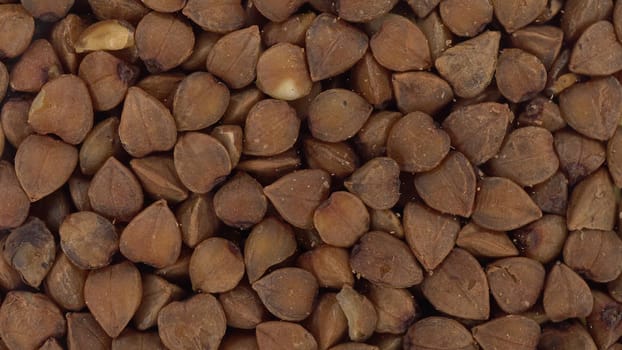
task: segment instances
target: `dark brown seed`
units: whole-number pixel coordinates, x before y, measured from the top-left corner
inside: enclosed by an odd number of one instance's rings
[[[49,229],[53,232],[57,232],[64,218],[71,213],[72,209],[71,200],[67,192],[63,187],[50,195],[33,204],[31,212],[31,215],[38,217],[43,220]]]
[[[607,148],[606,158],[607,162],[607,168],[616,186],[618,187],[622,186],[622,131],[619,126],[612,138],[608,141]]]
[[[493,5],[487,0],[478,0],[474,1],[464,0],[450,0],[448,1],[442,1],[439,6],[439,12],[443,22],[453,33],[459,36],[473,37],[482,31],[493,18]]]
[[[192,248],[205,239],[214,235],[219,227],[220,222],[215,212],[213,204],[213,197],[209,195],[192,194],[189,198],[180,204],[177,208],[176,217],[181,229],[183,243]]]
[[[614,190],[614,186],[606,169],[601,168],[597,171],[576,185],[572,192],[568,205],[567,216],[568,230],[592,229],[609,231],[613,229],[616,218],[616,200]]]
[[[174,93],[180,83],[186,76],[180,73],[163,73],[159,74],[153,74],[146,77],[139,81],[135,86],[142,89],[147,93],[155,98],[170,108],[172,106],[172,102],[174,98]]]
[[[160,102],[157,99],[138,87],[131,87],[126,95],[118,131],[121,142],[125,150],[134,157],[142,157],[156,151],[166,151],[171,149],[175,144],[177,137],[175,122],[169,110]]]
[[[474,222],[480,226],[491,230],[504,231],[516,229],[534,221],[538,219],[542,216],[542,212],[525,191],[515,183],[505,178],[497,177],[489,177],[480,180],[478,184],[478,192],[476,196],[475,205],[472,217]]]
[[[219,349],[226,350],[235,350],[239,349],[252,350],[258,350],[259,348],[257,343],[257,339],[254,332],[248,331],[239,331],[225,336],[223,339]]]
[[[416,175],[414,183],[417,192],[428,206],[443,213],[468,217],[471,215],[475,198],[477,184],[475,174],[472,166],[464,155],[458,152],[451,152],[438,167],[428,172]]]
[[[228,326],[240,329],[255,329],[261,323],[268,319],[268,313],[256,292],[246,283],[241,283],[233,289],[227,292],[219,294],[219,301],[222,306],[226,316]]]
[[[101,327],[90,313],[86,312],[87,313],[69,313],[66,315],[67,323],[67,343],[68,349],[73,350],[83,349],[106,350],[111,348],[112,344],[112,340]]]
[[[16,289],[23,287],[23,283],[19,272],[14,269],[9,262],[8,263],[3,257],[0,261],[0,288],[4,291],[8,291]],[[4,246],[7,236],[7,234],[0,239],[0,247]],[[346,252],[346,263],[348,258]]]
[[[136,28],[135,38],[136,44],[140,58],[144,61],[146,68],[152,73],[158,73],[169,70],[178,66],[184,62],[190,55],[194,46],[195,39],[191,27],[182,19],[173,15],[155,12],[151,12],[143,17]]]
[[[332,193],[328,199],[317,207],[313,216],[313,224],[323,241],[328,244],[339,247],[351,247],[363,234],[369,230],[370,217],[367,209],[362,201],[356,196],[348,192],[342,191],[338,191]]]
[[[296,227],[306,229],[313,228],[313,218],[315,209],[328,197],[330,186],[330,175],[323,170],[315,169],[308,169],[295,172],[285,175],[270,185],[264,188],[264,193],[284,220]]]
[[[238,89],[247,86],[256,79],[256,68],[260,53],[261,45],[261,38],[258,26],[250,26],[250,27],[238,30],[225,35],[219,39],[210,51],[207,57],[207,70],[211,73],[225,81],[230,88]],[[232,61],[230,57],[238,57],[237,60]]]
[[[277,317],[283,320],[292,321],[300,321],[308,317],[311,313],[314,301],[318,291],[318,285],[316,279],[311,273],[303,269],[297,268],[281,268],[265,276],[252,284],[252,288],[257,292],[263,303],[270,312]]]
[[[377,61],[383,66],[393,71],[397,71],[402,72],[412,70],[423,70],[428,68],[432,65],[430,52],[426,37],[420,29],[412,22],[405,17],[397,16],[392,16],[384,21],[380,29],[370,40],[369,45]]]
[[[259,350],[255,333],[250,331],[239,331],[225,336],[222,341],[220,345],[220,350],[237,350],[241,349],[246,350]]]
[[[497,67],[495,76],[498,88],[502,95],[512,102],[517,103],[526,101],[531,99],[544,89],[547,81],[547,74],[546,69],[540,60],[535,56],[522,50],[510,48],[504,49],[498,59]]]
[[[39,39],[33,42],[13,67],[11,71],[11,88],[16,91],[31,92],[37,93],[45,83],[58,77],[63,71],[61,64],[51,44],[47,40]]]
[[[269,47],[279,43],[288,43],[304,47],[306,32],[317,15],[312,12],[302,13],[294,14],[284,21],[278,22],[269,22],[263,27],[262,36],[264,43]]]
[[[11,291],[5,297],[0,310],[0,335],[4,343],[10,349],[37,349],[48,337],[61,337],[65,335],[66,324],[61,312],[55,304],[42,294],[23,291]]]
[[[508,125],[514,117],[507,105],[487,102],[468,106],[462,107],[451,113],[443,123],[443,128],[450,136],[452,146],[462,153],[470,160],[473,165],[479,165],[490,159],[497,154],[500,149],[505,136]]]
[[[4,198],[0,203],[0,228],[2,229],[18,227],[25,221],[28,215],[30,207],[30,201],[28,196],[24,191],[21,186],[12,164],[5,161],[0,161],[0,198]]]
[[[530,0],[526,1],[512,0],[508,1],[500,0],[491,0],[494,7],[495,16],[507,31],[511,33],[533,22],[545,9],[547,5],[547,0]]]
[[[566,221],[563,216],[553,215],[544,215],[542,218],[518,230],[513,233],[514,242],[523,255],[544,264],[548,263],[557,258],[562,251],[567,235]]]
[[[457,234],[460,229],[460,223],[449,215],[444,215],[430,209],[424,205],[413,202],[409,202],[404,209],[404,216],[403,221],[406,240],[418,260],[426,270],[433,270],[439,266],[451,251],[455,243]]]
[[[344,183],[345,187],[351,192],[360,197],[363,202],[371,208],[380,210],[392,208],[398,202],[400,193],[399,166],[393,159],[386,157],[378,157],[369,161],[355,171]]]
[[[586,1],[582,0],[569,0],[565,2],[564,7],[563,14],[561,18],[561,27],[564,31],[566,40],[573,41],[577,39],[590,25],[600,20],[606,19],[611,14],[613,6],[613,0],[602,0],[598,1],[590,0]]]
[[[186,5],[186,0],[141,0],[145,5],[155,11],[162,12],[175,12],[181,10]]]
[[[449,151],[450,145],[450,136],[444,131],[440,129],[429,115],[421,112],[414,112],[406,115],[396,122],[392,128],[387,141],[387,154],[399,164],[402,171],[409,172],[423,172],[431,170],[440,164]]]
[[[404,349],[417,350],[437,349],[452,350],[475,350],[478,348],[470,332],[459,322],[449,318],[441,317],[429,317],[419,321],[410,327],[404,338]]]
[[[4,243],[3,252],[3,257],[20,275],[23,281],[31,287],[38,288],[52,267],[56,254],[56,247],[53,236],[42,221],[37,218],[33,218],[21,226],[12,230]]]
[[[366,295],[371,302],[373,303],[378,315],[376,327],[376,333],[404,334],[415,319],[418,307],[412,294],[407,289],[397,289],[371,284]]]
[[[91,205],[88,196],[88,190],[90,186],[90,179],[85,178],[81,176],[74,175],[70,178],[68,182],[69,188],[69,192],[73,203],[75,207],[78,211],[92,211]]]
[[[157,317],[162,308],[171,302],[180,299],[184,294],[184,290],[177,286],[168,282],[162,278],[151,274],[143,274],[142,279],[142,286],[143,294],[140,305],[133,318],[133,322],[138,330],[144,330],[157,325]]]
[[[348,322],[348,330],[349,338],[354,341],[365,341],[373,334],[377,324],[378,316],[374,306],[368,298],[360,294],[348,285],[344,285],[341,290],[336,296],[338,302]]]
[[[403,116],[399,112],[381,111],[371,115],[367,121],[356,135],[355,140],[359,153],[366,159],[371,159],[377,157],[384,156],[386,152],[386,142],[393,124]]]
[[[174,97],[172,111],[179,131],[200,130],[215,124],[224,114],[229,103],[229,91],[227,87],[212,76],[211,74],[203,72],[196,72],[184,78],[177,87]]]
[[[287,19],[298,10],[298,8],[306,2],[303,0],[289,0],[285,1],[273,0],[256,0],[252,3],[262,15],[268,19],[275,22],[282,22]]]
[[[204,69],[206,60],[209,53],[215,44],[221,36],[218,34],[211,32],[202,31],[201,33],[197,33],[195,40],[195,45],[193,49],[192,53],[181,66],[184,70],[189,71],[196,71]]]
[[[159,200],[146,208],[132,219],[123,231],[120,237],[119,246],[120,252],[130,260],[136,263],[144,263],[155,267],[160,268],[173,264],[179,258],[182,241],[179,226],[173,213],[169,208],[165,200]]]
[[[483,350],[502,349],[535,349],[538,344],[540,333],[540,327],[536,322],[526,317],[515,315],[510,315],[491,320],[472,329],[473,336]]]
[[[183,9],[182,13],[187,17],[200,26],[203,30],[218,33],[226,33],[240,28],[244,25],[246,17],[241,3],[237,0],[228,0],[216,2],[199,0],[188,0],[186,5]]]
[[[220,304],[216,298],[209,294],[198,294],[184,301],[170,303],[161,310],[158,317],[158,324],[159,334],[162,341],[167,348],[178,349],[191,349],[195,348],[206,349],[218,349],[226,330],[226,319],[225,314]]]
[[[262,187],[254,178],[243,172],[238,172],[235,176],[223,185],[216,193],[214,197],[214,204],[215,212],[219,219],[229,226],[242,229],[246,229],[261,221],[265,214],[267,209],[267,200],[262,191]]]
[[[262,156],[272,156],[282,153],[292,147],[297,139],[300,126],[300,120],[297,116],[295,110],[284,101],[269,99],[258,102],[249,112],[245,122],[244,135],[244,153],[249,155]]]
[[[309,117],[308,119],[310,131],[314,137],[322,141],[331,142],[337,142],[344,141],[354,136],[363,126],[371,114],[373,108],[359,95],[351,91],[343,89],[329,89],[319,94],[313,101],[309,107]]]
[[[110,262],[113,255],[117,252],[119,243],[117,233],[115,227],[107,219],[92,212],[76,212],[66,217],[59,229],[61,247],[63,251],[72,262],[78,267],[82,269],[95,269],[107,266]]]
[[[562,115],[571,127],[580,133],[588,137],[603,141],[611,138],[615,131],[618,123],[619,116],[622,110],[622,87],[616,78],[608,77],[576,84],[564,91],[559,98]]]
[[[348,250],[323,244],[310,250],[299,256],[297,263],[298,266],[312,273],[316,278],[320,287],[339,289],[344,285],[354,285],[354,278],[350,264]]]
[[[553,132],[557,131],[565,127],[566,123],[562,116],[558,105],[553,101],[544,97],[536,97],[527,104],[524,110],[520,115],[517,123],[530,126],[538,126],[548,130],[548,131]]]
[[[486,275],[475,258],[465,250],[457,248],[450,253],[442,264],[429,276],[423,281],[422,288],[423,293],[436,309],[453,316],[475,320],[484,320],[488,318],[490,311],[490,307],[488,299],[488,283]]]
[[[491,293],[502,310],[510,314],[517,314],[528,310],[534,306],[543,289],[545,278],[545,269],[538,261],[522,257],[512,257],[495,261],[486,267],[486,272],[489,283]]]
[[[534,26],[536,25],[524,28],[512,33],[511,37],[512,45],[538,57],[546,69],[550,69],[553,63],[558,56],[563,42],[563,31],[557,27],[551,26]]]
[[[583,350],[598,350],[592,338],[583,325],[575,321],[576,322],[560,323],[548,326],[543,329],[539,339],[538,349],[545,350],[568,350],[572,349]]]
[[[55,338],[48,338],[39,349],[40,350],[63,350],[63,348],[59,343],[59,341]]]
[[[288,174],[298,169],[302,165],[302,161],[295,149],[291,149],[279,155],[268,157],[260,157],[250,158],[240,161],[237,167],[238,170],[250,173],[263,183],[269,183],[274,181],[286,174]]]
[[[432,10],[434,10],[441,0],[406,0],[406,1],[418,17],[424,17],[428,15]]]
[[[571,232],[565,242],[563,252],[564,262],[571,268],[587,278],[596,282],[609,282],[617,278],[622,272],[622,240],[612,231],[585,230]]]
[[[125,262],[89,272],[85,285],[84,294],[87,306],[97,321],[107,334],[112,337],[117,337],[129,322],[138,308],[140,304],[142,296],[142,286],[140,274],[138,270],[132,263],[125,261]]]
[[[19,4],[0,4],[0,57],[5,58],[13,58],[22,54],[28,47],[31,42],[34,33],[35,25],[33,17]]]
[[[117,157],[122,155],[123,148],[118,134],[119,120],[116,116],[105,119],[97,124],[86,137],[79,151],[79,161],[82,174],[87,175],[92,175],[96,173],[106,161],[110,157],[115,156]]]
[[[22,0],[21,3],[28,12],[34,17],[46,22],[53,22],[65,17],[74,4],[74,0],[66,0],[56,1],[51,3],[46,1],[34,0]]]
[[[0,62],[0,101],[4,99],[8,90],[9,86],[10,78],[9,73],[5,64]]]
[[[102,111],[109,110],[115,107],[121,103],[125,97],[128,87],[134,83],[138,75],[138,71],[137,67],[129,65],[123,61],[109,53],[102,51],[98,51],[88,54],[81,62],[79,68],[79,75],[84,81],[89,89],[95,110]]]
[[[341,309],[334,293],[323,293],[320,297],[318,302],[312,314],[306,321],[306,327],[317,340],[319,349],[328,349],[345,336],[348,328],[347,320]]]
[[[182,183],[191,191],[197,193],[207,193],[216,185],[224,180],[227,175],[231,172],[231,161],[226,148],[214,138],[208,135],[197,132],[189,132],[180,136],[174,149],[174,161],[177,172]]]
[[[239,249],[234,243],[225,239],[217,237],[211,237],[197,245],[190,260],[189,271],[193,289],[197,291],[212,293],[226,292],[234,288],[240,281],[244,275],[245,270],[244,261]]]
[[[63,142],[47,136],[31,135],[24,140],[20,145],[15,156],[15,169],[17,177],[21,185],[31,202],[35,202],[59,189],[62,185],[66,183],[77,164],[78,160],[78,152],[74,147]]]
[[[376,350],[380,349],[377,346],[369,345],[365,343],[355,342],[348,342],[346,343],[342,343],[333,347],[332,347],[328,350]]]
[[[381,106],[393,98],[393,92],[391,86],[390,72],[378,63],[369,50],[358,63],[353,67],[351,72],[352,86],[353,90],[360,94],[371,104],[377,106]]]
[[[307,66],[304,50],[300,47],[287,43],[281,43],[273,46],[261,54],[257,63],[257,87],[261,89],[266,94],[276,99],[291,101],[301,98],[309,94],[312,88],[312,83]]]
[[[475,256],[480,257],[487,257],[498,258],[515,256],[519,253],[516,247],[505,232],[493,231],[482,228],[473,223],[468,222],[460,231],[456,240],[456,245],[468,251]]]
[[[60,137],[66,142],[72,144],[78,144],[82,142],[93,125],[93,109],[89,92],[85,83],[78,77],[74,75],[63,75],[45,84],[32,102],[28,116],[28,122],[37,133],[44,134],[55,134]]]
[[[348,0],[342,0],[337,3],[337,10],[340,17],[350,22],[368,22],[387,13],[395,6],[398,1],[396,0],[386,0],[378,1],[368,0],[364,1]]]
[[[344,142],[336,143],[332,143],[320,141],[310,137],[303,141],[303,149],[309,168],[318,169],[322,169],[334,176],[338,178],[345,178],[354,172],[357,168],[359,164],[358,156],[350,145]]]
[[[600,349],[609,349],[622,335],[622,305],[618,303],[605,294],[595,290],[592,292],[594,300],[594,307],[591,314],[587,318],[588,328],[595,342]]]
[[[131,168],[140,181],[146,193],[156,200],[163,199],[173,203],[177,203],[185,200],[188,196],[188,191],[181,182],[176,172],[173,158],[169,156],[150,156],[145,158],[133,159],[130,162]]]
[[[622,300],[622,275],[620,275],[619,277],[607,284],[607,288],[610,296],[614,299],[619,302]]]
[[[420,111],[430,115],[434,115],[452,101],[454,97],[452,88],[446,81],[434,74],[427,72],[407,72],[393,74],[392,79],[393,88],[398,107],[404,113],[410,113],[416,111]]]
[[[422,285],[422,292],[437,310],[456,317],[477,320],[487,320],[490,312],[488,283],[485,273],[475,258],[466,251],[456,247],[433,273],[425,279]]]
[[[517,129],[509,134],[499,152],[489,163],[491,171],[493,175],[507,178],[522,186],[532,186],[543,182],[555,174],[559,166],[559,161],[553,146],[553,136],[548,130],[538,127],[529,126]]]
[[[77,267],[69,260],[65,254],[59,253],[56,257],[55,263],[47,275],[44,284],[46,293],[61,307],[67,310],[78,311],[82,309],[86,306],[83,291],[88,272]]]
[[[544,212],[553,214],[564,215],[566,212],[568,193],[568,181],[564,175],[564,174],[558,171],[556,174],[544,182],[533,187],[529,194],[533,200],[540,208]]]
[[[131,23],[136,23],[149,12],[149,9],[144,6],[141,1],[135,0],[88,0],[91,9],[98,19],[107,19],[116,18],[125,20]]]
[[[115,158],[111,156],[96,173],[91,182],[88,192],[88,197],[93,210],[104,216],[113,219],[127,222],[140,211],[143,205],[144,197],[140,184],[132,172]]]
[[[258,89],[252,86],[242,90],[231,92],[230,100],[228,108],[221,120],[222,124],[229,124],[244,125],[247,115],[253,106],[264,98],[264,94]]]
[[[293,230],[288,224],[284,223],[273,217],[269,217],[255,225],[245,242],[244,249],[244,260],[249,281],[253,283],[263,276],[266,271],[271,267],[284,261],[296,252],[297,245]]]
[[[327,13],[317,16],[307,31],[306,36],[306,45],[307,59],[311,77],[313,81],[318,81],[338,75],[346,71],[355,65],[364,55],[368,47],[368,38],[363,32],[332,15]]]
[[[570,318],[581,317],[586,317],[591,313],[593,305],[593,300],[592,295],[588,286],[584,280],[567,266],[562,263],[557,263],[548,274],[543,295],[543,304],[546,314],[552,321],[557,322]]]
[[[317,342],[311,334],[301,326],[295,323],[275,321],[260,323],[256,329],[257,344],[259,350],[280,349],[303,350],[312,350],[317,349]]]
[[[442,77],[449,82],[452,86],[456,95],[465,98],[472,98],[482,93],[491,82],[494,75],[497,62],[497,55],[501,34],[498,32],[493,32],[487,31],[472,39],[465,41],[445,50],[443,54],[435,60],[435,66]]]
[[[432,59],[435,60],[448,48],[453,44],[453,34],[442,21],[436,10],[424,18],[419,19],[417,23],[419,27],[425,35],[428,41],[429,46]]]
[[[373,231],[362,236],[359,242],[352,250],[350,258],[350,264],[354,272],[372,282],[384,286],[395,288],[408,288],[418,284],[423,280],[423,273],[411,251],[404,242],[387,233],[379,231]]]
[[[612,23],[608,21],[599,21],[586,28],[577,41],[572,52],[568,69],[574,73],[595,76],[600,76],[612,74],[622,69],[622,45],[618,41]]]
[[[173,264],[155,271],[157,275],[175,283],[183,284],[187,284],[189,281],[189,263],[191,256],[192,251],[189,249],[183,248],[180,256],[178,260]]]

